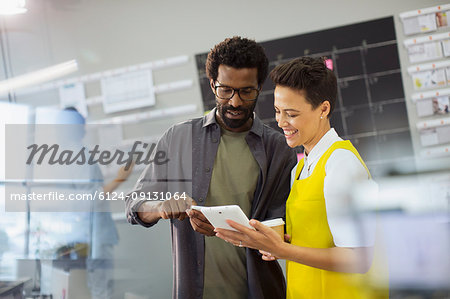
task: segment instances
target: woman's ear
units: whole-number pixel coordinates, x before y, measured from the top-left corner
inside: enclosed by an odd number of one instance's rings
[[[329,101],[327,100],[323,102],[322,103],[320,107],[321,111],[321,115],[325,118],[329,118],[330,116],[331,109],[331,105]]]

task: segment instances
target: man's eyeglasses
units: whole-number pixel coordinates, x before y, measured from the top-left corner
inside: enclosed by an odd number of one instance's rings
[[[225,100],[230,100],[234,95],[236,91],[242,101],[255,101],[257,98],[259,94],[259,89],[250,87],[240,88],[233,88],[228,86],[222,85],[216,85],[214,86],[215,90],[215,95],[219,98]]]

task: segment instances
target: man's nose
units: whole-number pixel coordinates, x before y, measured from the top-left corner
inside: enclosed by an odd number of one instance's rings
[[[236,108],[242,106],[243,103],[239,96],[238,92],[236,90],[233,96],[229,101],[229,104],[234,107]]]

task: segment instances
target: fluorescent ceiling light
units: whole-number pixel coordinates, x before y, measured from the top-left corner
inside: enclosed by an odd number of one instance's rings
[[[11,91],[30,86],[53,80],[78,70],[78,65],[76,60],[72,60],[66,62],[43,69],[33,72],[2,81],[0,81],[0,95],[6,94]]]
[[[28,10],[24,6],[26,5],[25,0],[0,0],[0,15],[11,15],[24,13]]]

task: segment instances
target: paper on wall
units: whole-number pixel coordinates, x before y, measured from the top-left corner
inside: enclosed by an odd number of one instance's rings
[[[439,143],[438,140],[438,135],[436,131],[436,128],[431,128],[433,129],[429,129],[421,131],[420,136],[420,138],[422,146],[429,146],[436,145]]]
[[[411,17],[409,18],[403,19],[403,23],[404,33],[405,35],[409,35],[417,33],[422,33],[436,30],[437,29],[436,18],[436,13],[431,13],[433,14],[429,14]]]
[[[442,56],[442,48],[440,44],[440,42],[429,42],[431,43],[426,43],[410,45],[407,49],[410,62],[413,63],[426,61],[441,58]]]
[[[416,90],[420,90],[444,86],[446,85],[446,82],[445,69],[434,69],[434,70],[418,72],[412,74],[413,81],[414,87]]]

